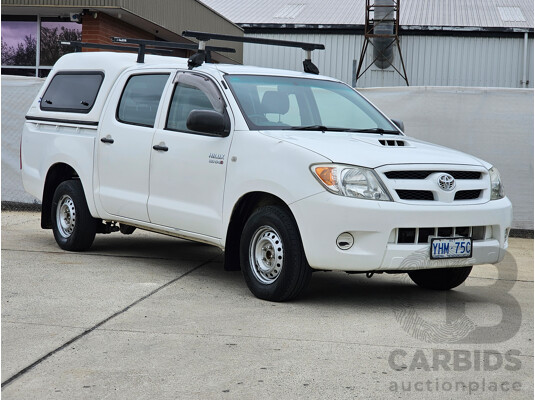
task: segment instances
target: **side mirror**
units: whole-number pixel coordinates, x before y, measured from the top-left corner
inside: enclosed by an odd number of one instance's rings
[[[391,119],[392,122],[403,132],[404,132],[404,124],[402,120],[396,119]]]
[[[230,129],[227,120],[223,114],[213,110],[192,110],[189,114],[186,123],[187,128],[192,131],[213,135],[222,136],[228,136]]]

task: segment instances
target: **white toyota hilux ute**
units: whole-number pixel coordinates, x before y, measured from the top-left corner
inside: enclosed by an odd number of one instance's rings
[[[292,299],[304,291],[313,270],[335,270],[369,273],[408,273],[412,280],[423,288],[444,290],[459,286],[468,276],[473,265],[499,263],[505,255],[513,207],[505,196],[498,171],[491,164],[466,154],[405,136],[398,121],[393,122],[350,86],[329,77],[298,72],[232,65],[206,64],[188,70],[187,59],[146,55],[144,63],[137,63],[134,54],[95,52],[64,55],[55,65],[26,116],[21,145],[21,167],[25,189],[42,202],[42,227],[52,229],[58,245],[65,250],[80,251],[90,249],[96,233],[131,233],[138,228],[215,245],[225,250],[225,269],[241,269],[250,291],[259,298],[277,301]]]

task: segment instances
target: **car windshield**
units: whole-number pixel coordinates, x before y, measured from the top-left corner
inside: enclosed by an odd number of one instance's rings
[[[345,131],[398,134],[399,132],[384,116],[359,94],[348,86],[340,82],[324,80],[292,77],[245,75],[226,75],[225,78],[235,96],[244,115],[250,129],[261,130],[302,130]]]

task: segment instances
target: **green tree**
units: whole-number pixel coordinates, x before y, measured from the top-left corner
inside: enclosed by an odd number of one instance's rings
[[[31,35],[25,35],[23,42],[18,43],[13,59],[13,65],[29,66],[36,65],[36,38]]]
[[[64,27],[56,28],[41,27],[41,32],[40,65],[51,66],[62,56],[73,51],[72,47],[65,46],[60,44],[61,41],[81,41],[81,31]]]
[[[20,41],[16,47],[7,45],[2,39],[1,59],[2,65],[12,65],[31,66],[36,64],[36,39],[30,35],[26,35],[21,43]]]
[[[63,55],[75,51],[72,47],[60,45],[61,41],[81,41],[81,31],[76,29],[70,29],[65,27],[55,28],[41,27],[40,65],[51,66]],[[5,41],[1,41],[1,61],[2,65],[10,65],[31,66],[36,65],[36,38],[28,34],[16,47],[7,45]]]
[[[2,39],[1,42],[1,64],[4,65],[12,65],[14,56],[15,50],[13,46],[8,46],[6,42]]]

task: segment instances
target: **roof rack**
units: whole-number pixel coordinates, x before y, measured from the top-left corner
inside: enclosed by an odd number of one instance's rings
[[[75,52],[79,52],[83,48],[91,48],[109,50],[128,51],[137,52],[138,54],[137,63],[144,63],[145,54],[171,55],[173,51],[167,49],[178,49],[195,50],[199,47],[195,44],[190,44],[174,42],[170,42],[129,38],[112,37],[111,41],[115,43],[126,44],[132,44],[137,46],[112,45],[108,44],[102,44],[74,41],[60,41],[60,44],[67,46],[74,46]],[[207,46],[206,50],[208,53],[208,59],[210,59],[210,51],[236,53],[236,49],[225,47]],[[155,47],[157,48],[147,48],[147,46]]]
[[[137,52],[139,51],[138,47],[130,46],[125,46],[102,44],[93,43],[74,41],[60,41],[60,45],[71,46],[75,48],[75,52],[80,52],[84,48],[91,48],[107,50],[113,50],[128,51]],[[156,49],[150,49],[146,51],[151,54],[168,55],[172,53],[172,50]]]
[[[130,44],[134,44],[139,46],[138,53],[138,58],[137,63],[144,63],[144,56],[147,51],[146,46],[158,47],[168,49],[180,49],[195,50],[199,47],[195,44],[189,44],[183,43],[162,41],[128,38],[112,37],[111,41],[115,43]],[[220,52],[235,53],[236,49],[225,47],[207,46],[205,51],[209,52],[213,51]],[[208,53],[208,57],[210,56]]]
[[[208,60],[205,58],[207,48],[206,46],[206,42],[212,39],[236,42],[260,44],[300,48],[306,51],[306,57],[303,63],[304,71],[308,73],[319,74],[319,69],[311,62],[311,53],[315,50],[323,50],[326,48],[323,44],[300,42],[279,40],[237,36],[194,31],[183,31],[182,36],[195,38],[199,41],[198,48],[198,52],[190,57],[188,61],[188,67],[191,69],[200,66],[203,62]]]
[[[200,41],[198,44],[193,44],[131,38],[112,37],[111,41],[122,45],[101,44],[73,41],[60,41],[62,45],[74,46],[76,52],[81,51],[82,48],[90,48],[112,50],[138,52],[137,63],[144,63],[145,54],[152,54],[169,55],[172,53],[170,49],[175,49],[198,50],[188,60],[188,68],[192,69],[201,65],[205,62],[211,62],[211,51],[221,52],[236,53],[235,49],[227,47],[210,46],[206,46],[206,42],[212,39],[236,42],[261,44],[288,47],[301,48],[306,52],[306,57],[303,63],[304,71],[308,73],[319,74],[319,69],[311,62],[311,53],[315,50],[325,50],[324,44],[258,38],[244,37],[193,31],[184,31],[182,35],[188,37],[193,37]],[[122,46],[128,44],[136,46]],[[147,46],[153,47],[155,48],[147,48]]]

